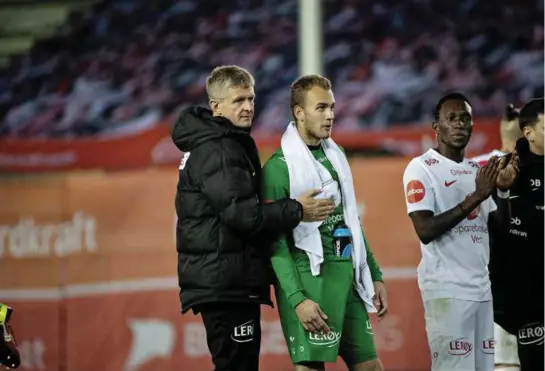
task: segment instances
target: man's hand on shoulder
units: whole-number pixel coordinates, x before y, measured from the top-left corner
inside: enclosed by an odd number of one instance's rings
[[[303,211],[303,217],[302,221],[307,222],[312,222],[325,220],[335,209],[335,205],[332,199],[317,199],[314,197],[321,193],[321,190],[316,189],[314,190],[310,190],[300,196],[296,200],[301,204]]]

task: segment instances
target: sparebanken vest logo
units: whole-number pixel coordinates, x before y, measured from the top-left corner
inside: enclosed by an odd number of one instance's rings
[[[251,342],[254,338],[254,329],[255,321],[251,320],[235,327],[234,328],[231,337],[235,342],[243,343],[247,342]]]

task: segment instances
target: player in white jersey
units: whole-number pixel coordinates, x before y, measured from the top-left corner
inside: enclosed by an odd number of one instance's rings
[[[500,157],[514,150],[516,142],[522,135],[518,122],[518,118],[520,111],[511,104],[506,107],[505,113],[500,123],[501,150],[496,149],[491,152],[474,157],[471,160],[477,162],[480,166],[484,166],[492,156]],[[496,371],[520,371],[520,362],[518,357],[517,340],[515,335],[510,334],[499,325],[494,322],[495,354],[494,359]],[[502,272],[497,273],[502,275]]]
[[[494,369],[494,351],[492,298],[488,273],[489,248],[488,223],[489,216],[506,229],[509,225],[508,197],[500,191],[508,188],[517,176],[514,162],[507,163],[494,157],[483,167],[464,158],[464,151],[470,139],[473,123],[470,104],[463,95],[455,93],[441,98],[436,107],[433,128],[437,136],[438,146],[415,158],[408,164],[403,177],[408,212],[421,243],[422,258],[418,268],[418,282],[424,304],[427,336],[432,356],[432,371],[471,370],[489,371]],[[497,207],[490,196],[497,186],[500,197]]]

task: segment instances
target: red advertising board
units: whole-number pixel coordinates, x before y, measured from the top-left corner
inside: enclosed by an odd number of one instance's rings
[[[46,139],[48,140],[4,138],[0,142],[0,172],[29,172],[75,170],[80,169],[94,169],[115,170],[147,167],[155,165],[174,164],[179,162],[182,153],[174,146],[170,137],[170,124],[160,124],[146,130],[117,137],[94,137],[68,140],[60,139]],[[434,135],[430,125],[420,125],[414,126],[406,125],[378,131],[364,130],[356,132],[342,132],[334,134],[335,141],[347,149],[381,149],[405,156],[415,156],[424,152],[433,141]],[[468,156],[493,150],[500,147],[498,119],[478,120],[475,125],[472,139],[468,147]],[[256,141],[263,155],[266,156],[280,144],[280,134],[264,137],[257,137]]]
[[[69,173],[62,175],[0,180],[0,301],[15,308],[13,323],[23,356],[24,371],[147,371],[164,370],[207,371],[211,368],[202,321],[192,314],[181,316],[178,298],[174,233],[175,217],[173,202],[177,179],[176,167],[111,173]],[[405,210],[402,174],[408,159],[351,159],[357,198],[362,214],[363,225],[375,255],[384,271],[390,306],[389,315],[380,323],[373,317],[377,347],[387,370],[420,371],[429,369],[429,354],[426,341],[421,300],[414,276],[420,255],[419,245]],[[263,307],[261,371],[292,371],[276,309]],[[345,370],[341,361],[330,370]]]

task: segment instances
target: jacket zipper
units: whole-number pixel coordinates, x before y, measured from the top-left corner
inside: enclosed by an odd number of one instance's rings
[[[255,168],[252,163],[248,156],[245,153],[245,157],[250,166],[252,174],[252,178],[254,177],[255,177],[256,173]],[[256,204],[260,205],[259,204],[259,197],[257,192],[255,198]],[[252,182],[254,182],[253,179]]]
[[[252,163],[248,156],[245,153],[245,157],[250,166],[252,172],[252,176],[255,176],[256,173],[255,168]]]

